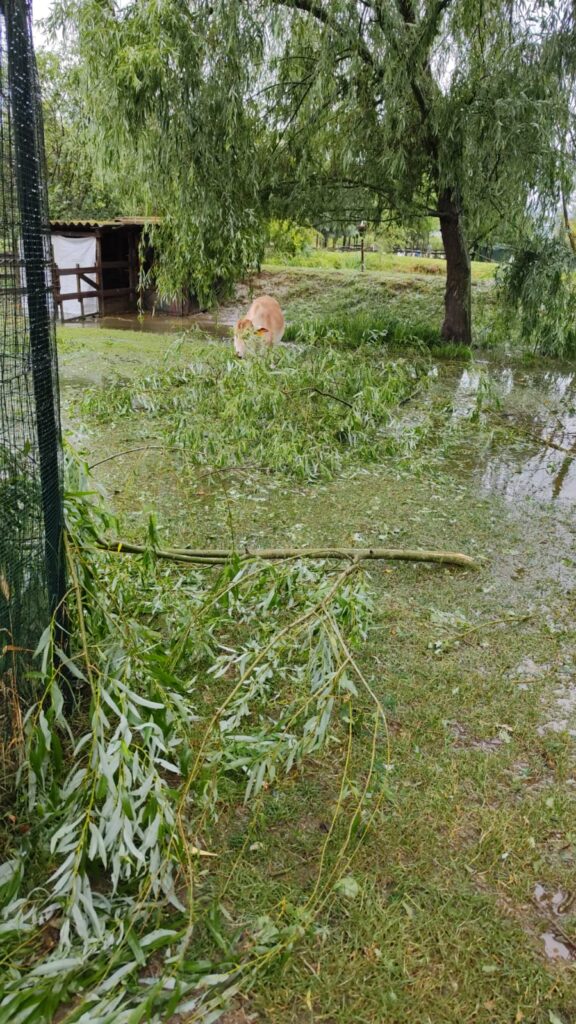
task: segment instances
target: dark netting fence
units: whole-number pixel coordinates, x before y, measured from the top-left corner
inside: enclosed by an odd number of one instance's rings
[[[62,469],[52,289],[52,272],[40,97],[31,33],[31,5],[28,0],[0,0],[0,687],[0,732],[10,732],[11,712],[22,698],[30,655],[63,595],[62,522]]]

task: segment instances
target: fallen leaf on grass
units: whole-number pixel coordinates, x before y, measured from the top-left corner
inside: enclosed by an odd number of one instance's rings
[[[338,881],[334,886],[334,890],[349,899],[356,899],[360,892],[360,887],[354,876],[345,876]]]

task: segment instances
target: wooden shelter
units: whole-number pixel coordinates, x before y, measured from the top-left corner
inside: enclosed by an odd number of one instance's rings
[[[63,321],[78,320],[93,316],[113,315],[136,311],[140,308],[181,315],[193,312],[197,307],[191,295],[169,303],[159,303],[153,288],[140,289],[140,257],[142,234],[146,226],[160,222],[157,217],[124,217],[108,220],[50,221],[54,265],[55,299],[58,318]],[[146,272],[153,266],[154,252],[147,246],[145,260]]]

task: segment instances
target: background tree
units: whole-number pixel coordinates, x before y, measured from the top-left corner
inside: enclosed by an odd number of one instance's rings
[[[259,160],[261,124],[253,104],[245,101],[250,89],[252,69],[262,51],[262,38],[252,36],[234,2],[224,18],[224,3],[214,19],[207,4],[189,4],[182,0],[138,0],[119,9],[113,4],[79,0],[62,4],[52,20],[65,26],[68,42],[77,51],[81,93],[99,133],[93,142],[103,171],[114,180],[121,174],[123,202],[145,214],[159,214],[163,222],[153,230],[156,285],[164,297],[173,297],[191,288],[202,301],[208,301],[218,284],[231,285],[262,253],[266,235]]]
[[[576,351],[576,257],[563,232],[560,237],[534,237],[517,250],[509,263],[502,268],[498,280],[503,328],[511,340],[517,333],[524,344],[541,354],[559,357],[573,356]]]
[[[78,68],[60,51],[41,50],[36,54],[42,90],[45,144],[50,210],[51,217],[55,219],[82,217],[93,218],[113,216],[121,212],[121,200],[112,187],[105,186],[100,173],[93,130],[78,82]]]
[[[306,223],[354,222],[360,217],[377,222],[386,210],[407,222],[425,216],[438,216],[447,260],[443,338],[471,341],[471,287],[469,247],[498,233],[503,223],[518,232],[526,220],[557,206],[564,159],[558,142],[569,121],[569,103],[559,70],[572,27],[568,2],[493,0],[252,0],[133,0],[120,8],[95,0],[63,0],[58,17],[76,28],[85,94],[97,119],[109,165],[128,159],[137,167],[134,179],[164,215],[164,288],[181,286],[183,279],[207,294],[215,277],[231,280],[262,248],[262,220],[274,214]]]

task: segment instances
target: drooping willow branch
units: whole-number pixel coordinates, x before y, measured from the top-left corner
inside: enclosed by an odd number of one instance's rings
[[[382,560],[424,562],[452,565],[470,569],[479,569],[478,563],[468,555],[456,552],[432,550],[381,548],[350,548],[334,546],[314,548],[268,548],[214,549],[173,548],[165,549],[154,549],[154,556],[182,564],[216,565],[223,564],[235,557],[241,560],[255,559],[268,560],[309,559],[321,560],[338,559],[354,562],[366,560]],[[97,543],[100,548],[119,554],[143,554],[150,550],[143,545],[136,544],[119,538],[112,540],[98,537]]]

